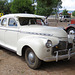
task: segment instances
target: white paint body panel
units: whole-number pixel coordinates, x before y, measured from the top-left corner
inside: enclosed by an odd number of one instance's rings
[[[26,17],[39,18],[43,18],[45,17],[35,15],[31,14],[33,15],[27,14],[12,14],[10,15],[6,15],[2,17],[1,16],[1,21],[4,17],[5,19],[6,17],[8,22],[9,18],[13,18],[15,19],[17,23],[17,27],[10,27],[9,28],[8,23],[7,21],[7,25],[8,26],[4,27],[0,25],[0,45],[4,46],[5,47],[9,48],[13,50],[20,56],[22,56],[22,48],[25,46],[29,46],[34,52],[40,60],[46,61],[47,60],[43,60],[48,57],[48,58],[51,57],[49,58],[53,57],[52,54],[52,47],[58,44],[60,40],[61,41],[68,41],[68,37],[66,32],[62,29],[55,27],[44,26],[38,25],[28,25],[22,26],[19,24],[18,17]],[[51,48],[47,48],[46,46],[47,40],[51,40],[52,42],[52,46]],[[49,50],[49,52],[46,51]]]

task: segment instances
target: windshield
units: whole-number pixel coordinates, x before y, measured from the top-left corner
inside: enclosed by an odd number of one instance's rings
[[[19,21],[21,26],[28,25],[36,25],[36,24],[40,25],[44,25],[44,23],[42,19],[38,18],[29,18],[23,17],[19,17]]]

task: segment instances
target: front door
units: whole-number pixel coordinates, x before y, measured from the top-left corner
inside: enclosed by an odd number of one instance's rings
[[[8,22],[8,26],[7,29],[5,33],[5,40],[6,46],[16,51],[17,49],[17,42],[18,30],[18,26],[16,20],[13,18],[9,18]]]

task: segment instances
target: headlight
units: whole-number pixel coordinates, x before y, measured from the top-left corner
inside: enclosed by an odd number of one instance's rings
[[[46,47],[49,48],[52,46],[52,42],[49,40],[47,40]]]

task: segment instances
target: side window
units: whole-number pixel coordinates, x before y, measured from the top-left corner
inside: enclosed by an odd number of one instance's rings
[[[8,26],[17,26],[17,24],[15,20],[16,19],[10,18],[9,21]]]
[[[7,22],[7,19],[5,17],[2,21],[1,25],[4,26],[6,26]]]
[[[0,20],[0,25],[1,23],[1,18]]]

